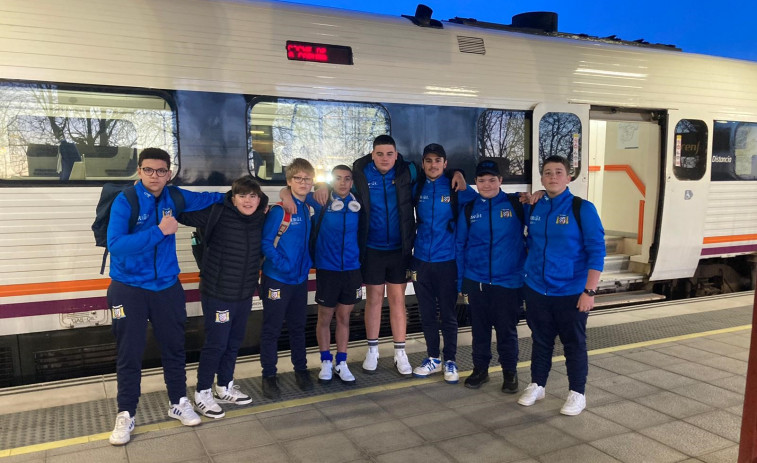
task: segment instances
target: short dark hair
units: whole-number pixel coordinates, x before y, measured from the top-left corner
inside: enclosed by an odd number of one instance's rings
[[[551,163],[558,163],[562,164],[565,168],[567,173],[570,175],[571,169],[570,164],[567,158],[557,155],[551,155],[543,160],[541,168],[543,174],[543,169],[546,164]]]
[[[338,165],[333,168],[332,169],[332,174],[337,170],[342,170],[350,172],[351,175],[352,173],[352,169],[346,165],[340,164],[342,165]]]
[[[380,135],[374,139],[373,144],[373,148],[380,145],[391,145],[395,147],[396,150],[396,145],[395,141],[391,136],[384,134],[385,135]]]
[[[165,161],[168,169],[172,168],[171,167],[171,161],[170,156],[165,150],[158,148],[146,148],[141,151],[138,160],[138,166],[141,167],[143,160],[148,159],[160,160]]]
[[[247,175],[234,180],[231,187],[232,195],[245,195],[250,193],[254,193],[260,197],[262,197],[262,191],[260,186],[256,180],[254,180],[252,176]]]

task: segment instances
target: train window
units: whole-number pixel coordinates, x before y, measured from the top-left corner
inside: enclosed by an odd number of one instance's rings
[[[582,139],[582,125],[579,117],[574,113],[549,112],[544,115],[539,122],[539,162],[540,170],[544,160],[550,156],[557,155],[568,159],[571,167],[571,178],[576,179],[580,172],[581,149]]]
[[[678,180],[698,180],[702,178],[706,170],[706,165],[708,129],[706,123],[700,120],[683,119],[678,122],[675,129],[674,163],[673,168],[674,174]]]
[[[499,158],[500,170],[503,175],[503,181],[507,183],[526,183],[530,180],[531,153],[530,149],[531,117],[530,113],[523,111],[493,110],[486,110],[480,115],[477,126],[477,138],[478,154],[480,158]]]
[[[170,153],[175,165],[177,148],[175,115],[166,100],[158,96],[108,92],[71,90],[52,84],[22,83],[0,83],[0,179],[12,181],[44,181],[57,183],[70,181],[136,179],[137,151],[145,147],[159,147]]]
[[[751,123],[728,121],[715,121],[713,141],[712,168],[711,177],[713,181],[732,180],[757,180],[757,123]]]
[[[341,164],[352,165],[353,161],[371,151],[373,139],[378,135],[390,133],[390,121],[388,111],[379,104],[278,98],[253,101],[250,107],[248,121],[249,136],[248,151],[248,166],[251,174],[262,180],[283,181],[286,166],[295,158],[301,157],[309,160],[316,169],[316,181],[327,181],[334,166]]]

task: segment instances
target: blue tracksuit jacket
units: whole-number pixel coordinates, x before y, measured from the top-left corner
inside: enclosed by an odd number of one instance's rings
[[[326,207],[315,244],[314,268],[323,270],[338,271],[356,270],[360,268],[360,260],[358,238],[358,222],[360,212],[354,212],[349,209],[349,203],[357,200],[348,195],[344,200],[344,207],[338,211],[334,211],[331,206],[338,195],[332,192],[332,198]],[[316,225],[323,207],[314,200],[311,192],[305,201],[314,208],[313,227]]]
[[[291,197],[297,206],[297,213],[291,216],[291,222],[287,230],[281,235],[278,245],[274,247],[273,242],[277,234],[284,215],[284,210],[281,206],[272,207],[268,213],[263,227],[262,250],[265,257],[262,270],[265,275],[286,284],[294,285],[299,284],[307,280],[312,263],[309,252],[309,240],[311,227],[310,218],[310,208],[304,203],[296,198]]]
[[[581,208],[581,230],[573,217],[572,205],[573,194],[568,189],[551,200],[547,195],[535,204],[529,222],[527,244],[529,251],[525,266],[525,283],[536,292],[550,296],[564,296],[580,294],[585,287],[589,269],[603,271],[605,253],[604,230],[595,207],[591,202],[583,200]]]
[[[510,288],[520,288],[523,284],[523,266],[526,254],[523,236],[524,226],[513,209],[507,194],[501,191],[493,198],[487,199],[480,196],[475,200],[468,227],[464,209],[458,218],[457,243],[458,256],[464,256],[458,262],[458,274],[473,281]],[[524,204],[524,215],[528,218],[529,206]],[[462,277],[458,282],[459,290],[462,283]]]
[[[423,185],[416,185],[416,188],[422,188],[416,207],[417,229],[414,250],[414,257],[425,262],[443,262],[455,259],[455,232],[457,225],[454,221],[454,214],[450,206],[451,190],[451,181],[445,174],[434,180],[426,179]],[[464,190],[458,192],[458,208],[478,197],[476,191],[469,187]]]
[[[390,169],[385,175],[380,173],[372,161],[365,167],[364,171],[368,185],[371,206],[370,223],[368,229],[367,246],[374,249],[385,250],[396,250],[402,247],[400,227],[396,225],[400,221],[397,203],[397,195],[395,185],[395,179],[396,169]]]
[[[176,283],[180,271],[176,254],[176,243],[175,234],[164,236],[158,226],[164,215],[178,215],[170,195],[165,188],[158,198],[144,188],[141,181],[135,185],[140,209],[137,222],[133,230],[129,234],[129,219],[132,211],[123,192],[112,203],[107,235],[108,248],[111,255],[110,278],[127,285],[154,291],[160,291],[170,287]],[[223,201],[224,194],[206,192],[200,193],[179,189],[185,200],[185,212],[201,210],[215,203]]]

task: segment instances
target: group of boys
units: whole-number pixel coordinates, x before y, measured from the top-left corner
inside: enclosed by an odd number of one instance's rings
[[[400,156],[390,135],[376,137],[371,153],[355,161],[352,168],[340,164],[332,170],[333,184],[311,191],[316,173],[308,161],[296,158],[287,168],[281,207],[272,207],[262,219],[266,199],[256,184],[236,183],[228,194],[180,191],[185,201],[181,222],[202,227],[212,220],[214,203],[226,203],[227,218],[220,230],[234,224],[248,236],[256,223],[259,233],[236,249],[245,249],[242,275],[258,275],[260,249],[264,258],[258,292],[264,305],[260,345],[263,395],[274,400],[281,396],[276,373],[278,337],[286,320],[296,383],[302,391],[314,388],[306,363],[305,329],[309,268],[316,267],[317,337],[322,359],[318,382],[330,382],[335,374],[344,384],[356,383],[347,365],[350,314],[365,285],[365,324],[368,349],[361,369],[369,374],[378,370],[378,342],[384,293],[388,300],[396,370],[402,375],[425,377],[441,371],[447,383],[459,382],[456,359],[458,325],[456,307],[458,291],[468,296],[473,338],[473,371],[464,386],[476,389],[488,380],[492,327],[497,331],[497,348],[504,378],[502,392],[518,392],[517,370],[518,346],[516,327],[520,311],[526,261],[525,224],[542,218],[520,203],[518,196],[501,192],[502,179],[496,161],[484,160],[476,168],[477,193],[467,186],[461,172],[448,170],[445,149],[432,143],[423,150],[421,171]],[[118,352],[118,417],[110,440],[115,446],[129,442],[140,392],[141,362],[149,318],[160,346],[170,403],[168,415],[191,427],[201,422],[186,394],[184,347],[185,304],[175,249],[178,210],[170,195],[162,194],[170,177],[170,158],[163,150],[145,149],[139,157],[139,222],[130,230],[128,203],[122,195],[114,202],[108,232],[112,284],[108,291]],[[212,275],[218,280],[235,265],[226,268],[221,259],[215,272],[202,270],[201,289],[207,339],[201,355],[195,406],[202,414],[217,419],[224,415],[218,403],[250,403],[252,399],[233,384],[233,368],[257,280],[239,283],[246,289],[232,295],[205,282]],[[405,351],[406,321],[405,293],[409,268],[418,302],[428,355],[416,369],[411,366]],[[529,405],[542,397],[549,367],[539,363],[538,381],[529,385],[519,403]],[[331,356],[330,322],[336,316],[336,357]],[[564,333],[557,327],[542,339],[545,346]],[[549,281],[546,288],[532,286],[543,298],[555,295]],[[571,390],[582,390],[580,372],[571,377]],[[591,280],[602,268],[593,258]],[[214,396],[210,389],[215,373],[219,376]],[[218,256],[231,254],[214,244]],[[439,326],[444,340],[444,350],[440,352]],[[584,383],[586,362],[579,361]],[[577,263],[579,277],[586,263]],[[583,323],[585,352],[585,317]]]

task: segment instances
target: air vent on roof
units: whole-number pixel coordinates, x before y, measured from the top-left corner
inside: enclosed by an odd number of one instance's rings
[[[484,40],[480,38],[475,37],[463,36],[457,36],[459,48],[460,52],[465,53],[481,54],[485,54],[486,50],[485,49]]]

